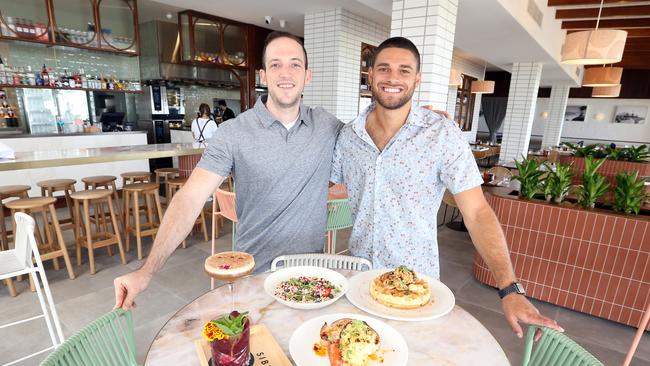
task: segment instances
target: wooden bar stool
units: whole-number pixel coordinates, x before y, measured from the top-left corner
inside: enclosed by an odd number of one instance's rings
[[[108,175],[102,175],[96,176],[85,177],[81,179],[84,184],[84,190],[94,190],[100,188],[108,189],[112,191],[112,197],[116,210],[119,222],[122,224],[122,228],[124,228],[124,216],[122,212],[118,193],[115,182],[118,179],[114,176]]]
[[[33,197],[15,200],[7,203],[6,206],[11,209],[12,218],[16,212],[23,212],[32,215],[34,218],[36,214],[41,213],[43,235],[40,234],[40,230],[37,224],[35,228],[35,233],[39,233],[36,237],[39,242],[39,249],[42,261],[52,259],[55,270],[59,270],[58,258],[63,257],[67,270],[70,279],[75,279],[75,275],[69,257],[60,226],[55,207],[56,198],[50,197]],[[15,221],[12,220],[15,233]]]
[[[9,249],[9,233],[6,227],[4,212],[3,201],[10,198],[28,198],[28,191],[32,188],[27,185],[8,185],[6,186],[0,186],[0,250],[5,250]],[[10,234],[13,235],[13,230]]]
[[[80,234],[76,238],[76,249],[77,265],[81,265],[81,247],[87,248],[90,266],[90,274],[96,274],[94,255],[94,249],[104,247],[110,248],[111,245],[117,245],[120,253],[121,264],[126,264],[125,254],[114,209],[112,196],[114,192],[109,189],[97,189],[95,190],[87,190],[74,193],[70,196],[74,200],[75,212],[75,219],[76,232]],[[91,222],[90,207],[93,204],[95,208],[95,215],[100,217],[103,225],[98,221],[95,222],[95,230],[91,230]],[[108,226],[104,219],[107,213],[110,218],[110,223],[112,227],[112,232],[108,230]],[[107,211],[104,211],[104,203],[107,207]],[[80,208],[83,204],[83,215]],[[109,250],[109,255],[113,254]]]
[[[162,222],[162,209],[158,192],[158,184],[154,183],[136,183],[123,186],[123,194],[125,221],[126,251],[130,251],[130,232],[136,237],[138,259],[142,259],[142,236],[151,236],[154,240],[158,229],[153,211],[154,207],[152,201],[155,202],[155,208],[157,212],[158,222]],[[140,213],[139,198],[143,197],[146,203],[146,208],[145,223],[140,223]],[[133,217],[133,225],[130,221],[130,217]]]
[[[65,199],[69,214],[69,218],[58,220],[62,230],[70,229],[74,230],[73,217],[73,205],[69,195],[75,191],[75,185],[77,181],[73,179],[51,179],[53,180],[48,180],[37,182],[37,186],[41,188],[41,195],[44,197],[54,197],[54,193],[59,192],[64,192]]]
[[[122,178],[122,186],[127,184],[140,183],[146,183],[151,181],[151,173],[146,171],[135,171],[133,172],[126,172],[119,174]]]
[[[183,187],[186,182],[187,182],[188,178],[172,178],[167,181],[167,192],[168,202],[170,202],[175,193]],[[208,235],[206,222],[203,208],[200,213],[195,222],[195,225],[200,224],[204,235],[204,240],[208,242]],[[182,245],[183,248],[186,248],[186,240],[183,240]]]
[[[156,181],[162,189],[164,182],[165,184],[165,189],[166,197],[165,201],[162,206],[167,206],[170,200],[170,196],[168,195],[169,191],[166,183],[171,179],[179,177],[179,169],[175,168],[159,168],[154,171],[156,176]]]

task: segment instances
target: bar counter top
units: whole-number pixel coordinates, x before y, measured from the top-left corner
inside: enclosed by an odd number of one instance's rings
[[[205,146],[198,143],[169,143],[165,144],[158,144],[123,146],[95,148],[81,148],[19,152],[15,152],[16,159],[0,159],[0,171],[5,171],[63,166],[133,160],[202,154]]]
[[[136,134],[144,134],[148,131],[134,131],[112,132],[99,132],[85,133],[81,132],[60,134],[54,133],[34,134],[15,132],[8,132],[0,131],[0,139],[28,138],[60,137],[81,136],[115,135]]]

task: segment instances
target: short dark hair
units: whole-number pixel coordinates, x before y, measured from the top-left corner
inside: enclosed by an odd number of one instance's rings
[[[265,63],[266,59],[266,50],[269,44],[274,40],[281,38],[288,38],[297,42],[301,47],[303,51],[305,62],[305,69],[309,68],[308,67],[308,59],[306,50],[302,41],[300,38],[290,33],[281,31],[274,31],[269,33],[266,38],[264,44],[262,52],[262,69],[266,70],[265,69],[266,65]]]
[[[218,105],[226,107],[227,105],[226,101],[222,99],[218,100]]]
[[[382,42],[375,50],[371,61],[371,65],[373,68],[375,64],[376,56],[383,50],[389,48],[399,48],[407,50],[411,52],[415,56],[416,62],[416,71],[419,72],[420,70],[420,54],[416,46],[409,39],[402,37],[391,37]]]

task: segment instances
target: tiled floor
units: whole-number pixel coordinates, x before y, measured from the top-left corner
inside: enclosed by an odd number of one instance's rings
[[[209,289],[209,281],[202,270],[204,259],[210,251],[210,242],[191,240],[187,249],[177,249],[163,269],[153,280],[148,290],[137,299],[138,307],[134,312],[138,360],[143,361],[153,337],[175,311]],[[520,365],[523,341],[514,336],[503,317],[498,297],[494,289],[485,286],[473,279],[470,271],[473,253],[473,247],[466,233],[454,232],[444,227],[439,230],[442,281],[450,287],[455,294],[457,303],[477,318],[489,330],[502,346],[513,365]],[[65,270],[56,271],[48,269],[48,277],[66,338],[85,324],[111,309],[114,303],[113,278],[139,267],[142,263],[135,259],[132,251],[127,258],[129,262],[126,266],[119,264],[119,256],[108,257],[105,251],[99,251],[97,256],[97,274],[89,275],[87,263],[74,269],[78,277],[75,281],[68,280]],[[608,365],[621,365],[635,332],[632,328],[544,303],[534,302],[542,313],[556,319],[565,328],[568,335]],[[40,321],[0,330],[0,365],[34,350],[46,347],[49,341],[44,322]],[[30,292],[26,281],[17,284],[19,294],[15,299],[9,296],[5,286],[0,285],[0,324],[35,314],[40,310],[36,295]],[[645,334],[632,365],[650,365],[650,335]],[[226,234],[218,240],[220,251],[230,247],[230,235]],[[340,246],[347,242],[348,231],[339,235]],[[34,365],[45,356],[40,356],[20,365]]]

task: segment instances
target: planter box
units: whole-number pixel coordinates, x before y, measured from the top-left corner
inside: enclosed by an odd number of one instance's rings
[[[542,201],[528,201],[509,196],[497,196],[486,192],[486,197],[501,223],[509,246],[511,258],[516,274],[526,288],[529,297],[628,325],[638,326],[650,297],[650,216],[627,216],[603,210],[585,210],[573,207],[548,204]],[[478,281],[496,287],[493,276],[477,253],[473,265],[473,274]]]
[[[639,171],[639,177],[650,177],[650,163],[644,163],[610,160],[606,160],[597,172],[599,174],[607,178],[611,186],[609,192],[605,194],[601,200],[608,201],[612,201],[614,195],[613,193],[616,186],[616,175],[623,171]],[[573,163],[572,169],[574,173],[573,184],[577,185],[581,184],[582,175],[585,167],[585,159],[581,157],[569,156],[560,156],[559,162],[566,165]],[[643,206],[650,207],[650,202],[648,202]]]

